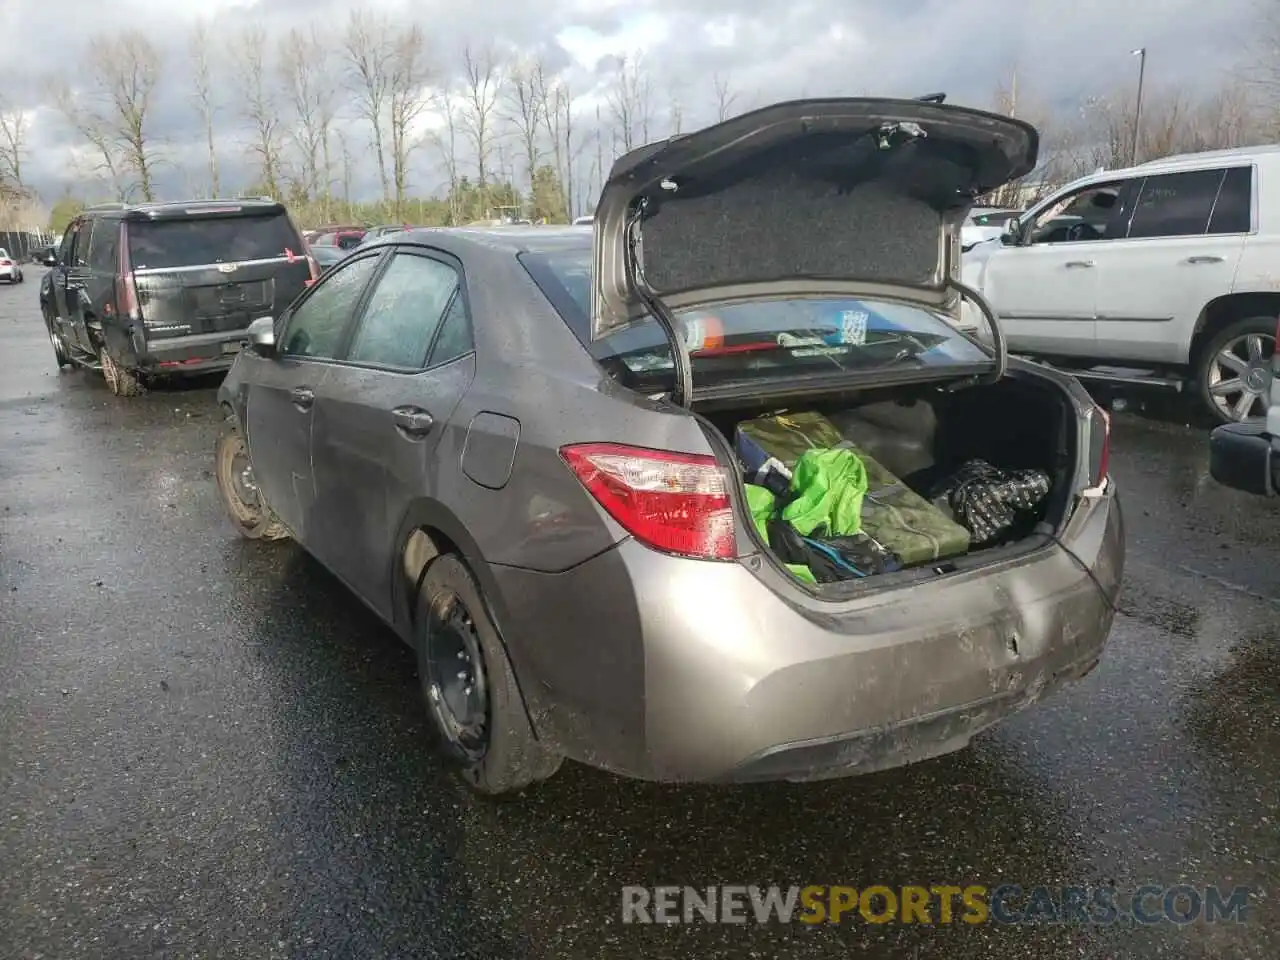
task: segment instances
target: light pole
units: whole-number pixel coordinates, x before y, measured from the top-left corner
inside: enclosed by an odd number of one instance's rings
[[[1131,50],[1131,55],[1139,56],[1140,61],[1132,143],[1130,165],[1136,164],[1136,158],[1139,140],[1146,55],[1146,47]]]

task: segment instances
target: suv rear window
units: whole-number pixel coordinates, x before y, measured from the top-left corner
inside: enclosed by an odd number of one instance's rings
[[[303,248],[286,214],[278,213],[261,216],[247,216],[181,219],[168,221],[130,222],[128,228],[131,263],[134,268],[171,268],[215,263],[280,258],[292,251],[301,255]]]

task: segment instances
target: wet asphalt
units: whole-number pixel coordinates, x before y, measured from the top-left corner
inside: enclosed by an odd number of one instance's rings
[[[1107,655],[1095,673],[949,757],[901,770],[824,784],[714,788],[641,785],[570,764],[541,789],[508,803],[473,799],[433,757],[411,656],[343,587],[294,546],[241,542],[223,516],[212,475],[216,381],[155,391],[130,402],[111,397],[98,374],[57,370],[37,309],[38,267],[21,287],[0,287],[0,958],[588,958],[693,957],[1272,958],[1280,956],[1280,503],[1233,494],[1207,479],[1205,430],[1167,413],[1117,415],[1111,462],[1128,512],[1127,582]],[[1053,925],[622,925],[621,885],[658,884],[943,884],[1252,886],[1257,893],[1244,923]]]

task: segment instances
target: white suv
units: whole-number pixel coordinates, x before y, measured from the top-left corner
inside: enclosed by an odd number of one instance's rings
[[[1116,171],[1102,171],[1068,185],[1019,216],[997,243],[981,244],[963,258],[963,279],[982,293],[998,315],[1010,349],[1071,369],[1083,378],[1133,379],[1116,374],[1087,373],[1093,367],[1148,369],[1152,375],[1139,379],[1193,389],[1209,412],[1223,423],[1264,416],[1270,391],[1280,303],[1280,146],[1187,154]]]

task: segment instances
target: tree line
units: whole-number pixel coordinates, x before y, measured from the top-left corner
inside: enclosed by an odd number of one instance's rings
[[[183,63],[168,62],[143,31],[106,32],[91,40],[76,74],[79,86],[55,79],[50,104],[77,136],[79,171],[113,199],[156,199],[159,171],[175,165],[175,148],[155,133],[158,89],[180,83],[201,126],[203,161],[181,161],[188,195],[267,194],[285,199],[306,224],[352,219],[457,224],[507,213],[558,222],[588,211],[614,157],[637,145],[682,132],[688,106],[701,117],[722,120],[761,101],[735,88],[729,75],[715,74],[693,104],[679,83],[659,83],[640,54],[616,58],[611,75],[590,90],[577,90],[536,51],[511,50],[492,43],[465,46],[451,64],[431,48],[422,27],[358,9],[343,24],[299,26],[273,37],[253,23],[228,35],[199,20],[188,35]],[[989,203],[1019,207],[1085,173],[1177,153],[1266,142],[1276,134],[1269,94],[1275,76],[1260,66],[1249,76],[1200,90],[1147,86],[1135,148],[1136,88],[1088,98],[1069,110],[1049,107],[1016,68],[1005,70],[986,107],[1033,122],[1043,134],[1040,169],[986,198]],[[27,196],[29,116],[0,102],[0,210]],[[234,151],[251,160],[253,183],[227,184],[224,165]],[[380,193],[375,203],[358,203],[353,186],[361,170],[372,171]],[[229,143],[223,133],[234,122],[241,142]],[[444,172],[435,184],[421,179],[428,170]]]

